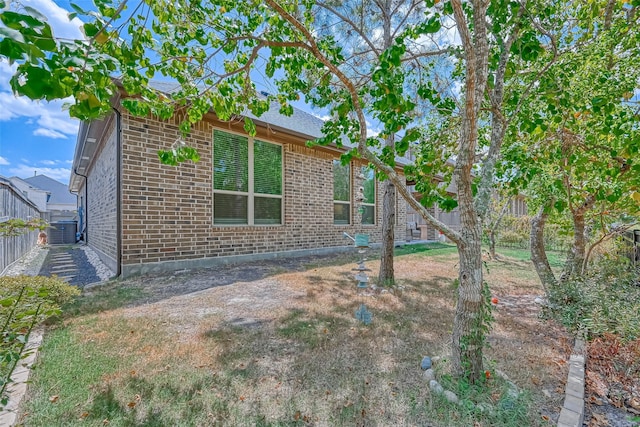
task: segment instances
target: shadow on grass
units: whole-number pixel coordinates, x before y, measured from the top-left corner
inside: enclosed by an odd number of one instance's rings
[[[498,418],[451,405],[432,396],[421,374],[419,364],[424,355],[443,355],[450,332],[454,311],[455,287],[451,278],[436,276],[425,280],[402,280],[403,289],[392,298],[355,294],[353,281],[337,281],[328,299],[334,305],[312,306],[315,296],[307,294],[309,305],[291,309],[276,321],[257,325],[231,321],[197,336],[203,345],[192,348],[200,353],[192,361],[186,352],[178,362],[173,351],[180,345],[166,347],[150,345],[154,366],[144,365],[136,375],[114,375],[109,386],[102,388],[68,382],[64,387],[89,388],[92,394],[87,412],[94,422],[109,419],[112,425],[140,426],[187,425],[300,425],[309,424],[342,426],[365,425],[398,425],[400,419],[407,425],[472,425],[473,418],[488,421],[487,425],[511,425],[494,421]],[[354,310],[364,301],[373,314],[373,322],[366,326],[355,319]],[[105,331],[112,335],[100,345],[110,349],[122,341],[113,331]],[[140,346],[139,342],[122,342],[122,353]],[[519,425],[535,425],[518,418]],[[84,396],[74,406],[83,406]]]

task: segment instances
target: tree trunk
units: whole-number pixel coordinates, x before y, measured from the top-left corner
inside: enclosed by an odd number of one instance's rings
[[[496,242],[496,233],[501,223],[501,222],[509,208],[510,207],[512,198],[510,196],[503,205],[498,217],[494,223],[490,226],[489,235],[489,244],[490,258],[496,261],[497,257],[495,250]]]
[[[496,247],[496,241],[495,236],[496,232],[495,228],[491,228],[489,234],[489,255],[492,260],[496,260],[497,259],[495,247]]]
[[[384,184],[385,187],[383,199],[382,236],[382,249],[378,283],[383,286],[393,286],[395,282],[394,271],[394,244],[395,238],[394,234],[395,218],[396,193],[394,184],[390,180],[386,180]],[[382,8],[383,14],[383,38],[384,48],[387,49],[392,44],[391,27],[391,20],[392,14],[391,1],[386,0]],[[390,148],[393,153],[394,147],[394,135],[389,135],[385,140],[385,146]]]
[[[381,260],[379,274],[379,284],[383,286],[393,286],[395,282],[394,271],[394,228],[396,220],[395,208],[396,200],[396,193],[394,184],[388,180],[384,184],[385,187],[383,199],[382,237],[382,247]]]
[[[483,280],[481,246],[481,231],[480,222],[476,219],[475,224],[469,225],[467,220],[462,222],[463,232],[465,239],[465,244],[458,246],[458,250],[460,262],[458,295],[452,335],[452,354],[453,374],[459,377],[466,377],[472,384],[479,380],[484,371],[483,366],[484,324],[487,320],[483,318],[483,301],[482,292]]]
[[[546,297],[549,298],[549,289],[557,284],[555,276],[549,264],[544,245],[544,229],[548,215],[545,211],[545,207],[542,207],[536,215],[531,220],[530,245],[531,259],[545,292]]]
[[[472,170],[478,141],[479,116],[487,85],[489,51],[487,34],[486,13],[489,2],[473,0],[473,25],[467,26],[465,14],[461,0],[452,0],[451,3],[465,54],[465,99],[461,117],[460,135],[458,140],[459,148],[454,171],[454,180],[456,184],[461,223],[461,238],[458,244],[460,263],[458,297],[452,335],[452,369],[455,376],[466,379],[472,384],[478,382],[483,372],[483,349],[485,330],[485,324],[482,295],[482,259],[481,238],[482,226],[478,212],[478,208],[482,213],[486,205],[477,207],[474,202]],[[473,26],[473,36],[468,28]]]
[[[572,246],[564,268],[561,280],[564,281],[569,280],[570,278],[581,274],[586,252],[585,219],[583,211],[577,211],[572,214],[574,236]]]
[[[574,253],[572,269],[572,274],[581,274],[586,252],[585,219],[584,214],[582,213],[574,215],[574,236],[573,251]]]

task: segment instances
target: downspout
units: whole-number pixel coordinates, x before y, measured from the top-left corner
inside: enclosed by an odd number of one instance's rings
[[[84,224],[83,218],[85,210],[82,204],[78,208],[79,227],[76,234],[76,238],[77,238],[79,233],[81,235],[83,234]],[[76,192],[69,190],[69,194],[70,193],[76,196],[76,202],[78,197],[78,192]]]
[[[76,175],[83,177],[85,181],[85,196],[84,200],[86,208],[83,209],[85,217],[84,224],[85,231],[86,230],[88,230],[88,205],[89,207],[88,200],[88,177],[77,172],[77,168],[74,168],[73,172]],[[85,245],[88,245],[88,233],[84,232],[84,239]]]
[[[116,277],[121,276],[122,272],[122,199],[121,201],[122,193],[122,166],[121,162],[122,156],[121,131],[121,123],[122,117],[120,112],[117,108],[113,107],[112,108],[116,115],[116,195],[116,260],[117,266]]]

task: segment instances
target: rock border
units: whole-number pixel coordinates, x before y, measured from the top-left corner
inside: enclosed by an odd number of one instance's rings
[[[586,349],[585,342],[581,339],[576,338],[574,348],[569,360],[569,370],[567,382],[565,390],[565,401],[558,420],[558,427],[583,427],[585,408],[584,398],[585,392],[585,371]]]
[[[31,367],[35,361],[43,339],[43,328],[40,326],[33,330],[26,345],[26,350],[30,352],[26,358],[21,361],[12,374],[10,383],[7,388],[7,392],[9,396],[9,400],[7,404],[0,412],[0,427],[11,427],[16,424],[21,402],[26,393]]]

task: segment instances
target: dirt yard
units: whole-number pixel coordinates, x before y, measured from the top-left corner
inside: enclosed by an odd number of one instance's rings
[[[220,396],[230,412],[254,417],[257,404],[264,419],[279,420],[289,411],[314,425],[429,425],[426,414],[416,414],[416,408],[432,405],[419,365],[423,355],[448,357],[455,298],[454,280],[458,273],[454,254],[439,255],[408,255],[396,258],[396,288],[357,290],[353,277],[355,264],[327,265],[327,258],[302,259],[136,278],[116,283],[116,287],[140,290],[139,297],[128,306],[70,319],[66,325],[77,339],[109,350],[117,342],[119,355],[133,355],[126,367],[103,377],[101,388],[114,386],[123,391],[122,399],[136,391],[127,372],[149,379],[172,363],[209,369],[220,377],[231,368],[242,372],[242,378],[230,381]],[[560,327],[539,318],[540,308],[533,300],[542,293],[529,263],[506,259],[500,262],[488,261],[486,279],[498,301],[494,314],[496,319],[485,354],[488,370],[508,378],[531,397],[534,409],[532,425],[549,425],[557,419],[563,399],[572,339]],[[373,314],[372,326],[366,328],[354,319],[354,310],[363,302]],[[379,266],[378,260],[366,262],[374,276]],[[307,410],[295,411],[287,401]],[[102,289],[88,290],[98,296]]]

